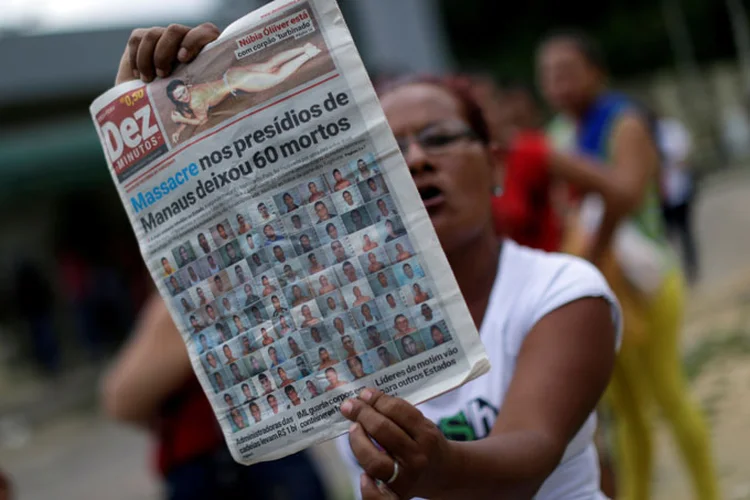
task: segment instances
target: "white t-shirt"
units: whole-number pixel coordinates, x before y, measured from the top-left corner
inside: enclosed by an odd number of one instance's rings
[[[621,325],[619,305],[604,278],[594,266],[578,258],[560,254],[550,254],[520,246],[506,239],[502,250],[497,274],[480,332],[491,363],[491,369],[489,373],[457,389],[418,406],[424,415],[437,424],[448,437],[455,440],[473,440],[485,438],[492,428],[514,374],[517,357],[527,334],[542,317],[566,304],[584,297],[603,297],[612,305],[612,318],[617,328],[619,345]],[[535,498],[545,500],[598,500],[606,498],[599,490],[600,475],[597,454],[593,440],[596,427],[596,416],[593,411],[569,445],[560,464],[544,483]],[[348,446],[348,435],[338,438],[337,445],[348,466],[355,490],[359,498],[359,476],[361,472]]]

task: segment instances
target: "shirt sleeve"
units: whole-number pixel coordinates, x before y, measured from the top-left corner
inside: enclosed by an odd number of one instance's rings
[[[603,276],[595,266],[584,260],[576,257],[559,255],[554,258],[564,260],[545,287],[537,290],[538,299],[530,302],[534,308],[529,315],[530,321],[526,330],[526,334],[544,317],[550,313],[574,301],[584,298],[604,298],[610,305],[612,321],[616,332],[616,347],[619,351],[622,334],[622,315],[618,301]]]

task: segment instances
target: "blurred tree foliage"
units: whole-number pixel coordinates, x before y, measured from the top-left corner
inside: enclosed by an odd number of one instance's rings
[[[461,69],[472,70],[480,68],[497,76],[517,78],[528,82],[532,80],[536,44],[548,33],[559,28],[583,30],[600,42],[607,56],[607,63],[615,77],[629,77],[674,65],[674,55],[664,20],[661,0],[611,0],[607,2],[536,0],[492,1],[485,0],[440,0],[455,56]],[[726,6],[724,0],[680,0],[693,43],[693,49],[699,63],[735,56],[735,49]]]

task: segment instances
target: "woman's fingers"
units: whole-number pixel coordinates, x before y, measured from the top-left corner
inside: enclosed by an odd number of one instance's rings
[[[186,35],[191,29],[183,25],[173,24],[168,26],[159,39],[155,47],[153,58],[156,75],[163,78],[169,75],[178,59],[177,54]]]
[[[381,391],[367,388],[360,392],[359,398],[373,408],[379,413],[391,420],[413,439],[417,441],[424,430],[427,421],[419,410],[405,400],[387,395]]]
[[[140,73],[138,72],[137,57],[140,44],[143,36],[147,30],[145,29],[134,29],[128,40],[126,51],[129,62],[129,68],[133,78],[140,78]],[[121,83],[121,81],[125,81],[128,79],[127,75],[118,74],[117,83]],[[123,67],[119,73],[123,73]]]
[[[355,423],[350,430],[349,435],[349,440],[350,446],[355,457],[362,468],[370,477],[380,479],[385,481],[389,479],[393,473],[394,469],[394,461],[388,454],[381,451],[374,445],[359,423]]]
[[[356,399],[347,401],[342,407],[342,413],[348,418],[360,424],[366,433],[370,436],[392,456],[400,461],[405,462],[413,455],[418,452],[416,442],[394,422],[364,402]]]
[[[155,77],[154,53],[157,43],[166,29],[162,27],[156,27],[148,30],[142,35],[136,56],[136,67],[143,81],[147,83],[152,81]]]
[[[181,46],[177,56],[179,62],[184,63],[188,62],[196,56],[204,46],[212,42],[218,38],[220,34],[219,30],[213,23],[203,23],[187,32],[182,41]]]

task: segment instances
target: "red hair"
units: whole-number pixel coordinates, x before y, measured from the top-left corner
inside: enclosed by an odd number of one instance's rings
[[[401,87],[416,84],[424,84],[433,85],[442,89],[449,93],[461,104],[469,125],[480,141],[486,145],[491,142],[489,128],[480,105],[474,96],[471,79],[463,75],[440,76],[425,74],[414,74],[376,82],[375,87],[378,95],[382,96]]]

